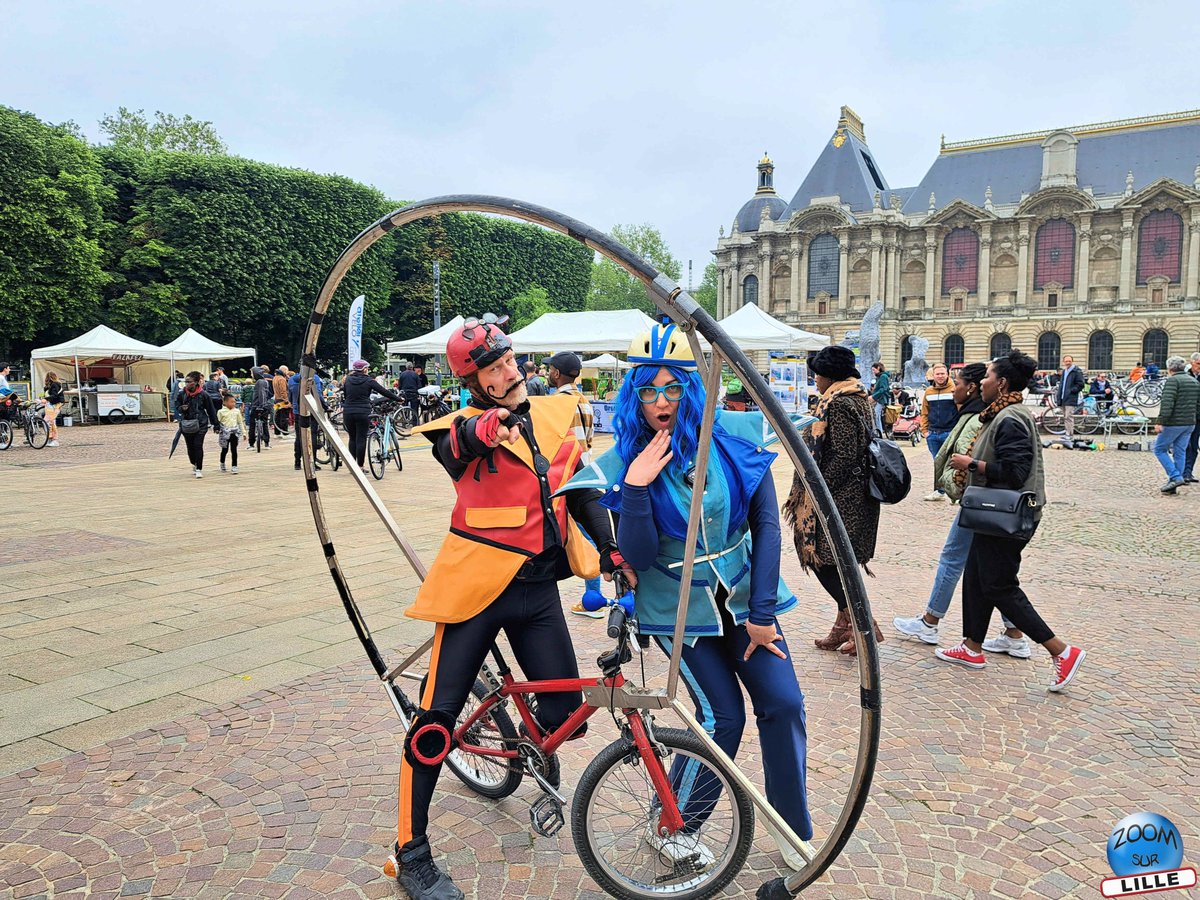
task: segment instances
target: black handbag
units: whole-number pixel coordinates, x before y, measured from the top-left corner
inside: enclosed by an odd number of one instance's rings
[[[1034,492],[976,486],[967,486],[960,501],[959,526],[980,534],[1028,541],[1036,528],[1038,506]]]
[[[182,434],[189,435],[196,434],[201,431],[200,424],[198,419],[179,419],[179,429]]]

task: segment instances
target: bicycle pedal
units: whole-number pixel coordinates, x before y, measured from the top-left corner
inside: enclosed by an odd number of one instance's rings
[[[562,805],[552,797],[544,795],[532,804],[530,808],[531,827],[539,836],[549,837],[554,835],[560,831],[565,823],[565,818]]]

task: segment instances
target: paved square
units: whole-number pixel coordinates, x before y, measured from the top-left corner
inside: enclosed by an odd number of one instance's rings
[[[19,445],[0,455],[7,528],[0,550],[0,698],[0,859],[0,880],[12,896],[400,897],[379,871],[394,825],[399,740],[394,718],[353,637],[321,558],[289,442],[243,458],[239,476],[220,474],[212,439],[204,480],[192,479],[185,458],[166,461],[167,426],[64,429],[63,448],[38,452]],[[1090,651],[1082,672],[1065,695],[1046,693],[1050,669],[1040,649],[1032,660],[992,659],[984,672],[967,672],[935,661],[930,647],[895,636],[889,620],[921,610],[952,509],[923,501],[931,462],[924,446],[908,451],[917,486],[903,505],[885,509],[868,591],[888,639],[882,646],[884,733],[872,797],[848,849],[806,897],[1091,897],[1108,871],[1103,846],[1112,824],[1133,810],[1156,810],[1174,821],[1194,855],[1200,782],[1200,690],[1196,621],[1200,562],[1200,490],[1159,497],[1160,469],[1148,453],[1046,453],[1051,506],[1023,566],[1023,582],[1052,628]],[[600,897],[577,861],[568,834],[536,839],[528,829],[529,785],[497,804],[477,799],[447,774],[441,782],[430,834],[468,897]],[[819,837],[829,832],[841,808],[859,738],[854,662],[811,647],[832,620],[833,606],[785,549],[784,574],[803,602],[783,623],[809,711],[811,805]],[[417,584],[345,474],[321,473],[322,492],[340,556],[377,639],[396,654],[424,639],[429,627],[401,615]],[[376,485],[424,558],[431,559],[444,531],[451,495],[446,478],[424,450],[405,454],[405,470]],[[566,745],[563,780],[568,792],[593,754],[617,734],[598,714],[586,740]],[[749,896],[778,870],[779,856],[760,830],[750,864],[726,895]],[[584,672],[606,644],[599,622],[570,622]],[[738,760],[756,778],[760,769],[752,727]],[[664,662],[651,650],[646,659],[651,683],[660,680]],[[948,640],[960,625],[957,602],[942,629]],[[574,600],[578,585],[563,582],[564,600]],[[779,465],[781,491],[791,476]]]

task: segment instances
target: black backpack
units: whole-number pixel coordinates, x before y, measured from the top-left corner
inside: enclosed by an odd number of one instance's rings
[[[877,501],[884,504],[897,504],[909,494],[912,478],[903,453],[899,445],[892,441],[880,438],[873,438],[867,448],[868,485],[870,494]]]

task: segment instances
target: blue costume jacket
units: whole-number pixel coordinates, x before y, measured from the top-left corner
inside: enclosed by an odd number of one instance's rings
[[[738,626],[753,618],[760,625],[796,606],[797,599],[778,576],[778,544],[773,549],[774,559],[759,561],[761,576],[750,578],[753,551],[749,522],[752,499],[764,479],[770,479],[770,466],[778,455],[765,449],[778,439],[761,414],[719,412],[714,426],[685,633],[689,638],[723,634],[716,596],[719,586],[725,587],[727,610]],[[692,490],[681,471],[668,466],[648,488],[624,486],[625,463],[614,448],[580,471],[563,489],[598,488],[605,492],[601,504],[625,516],[645,517],[651,510],[659,544],[652,563],[645,568],[629,560],[638,572],[637,609],[641,631],[647,634],[670,635],[674,629]],[[774,573],[774,584],[762,580]],[[770,511],[777,518],[777,507]]]

